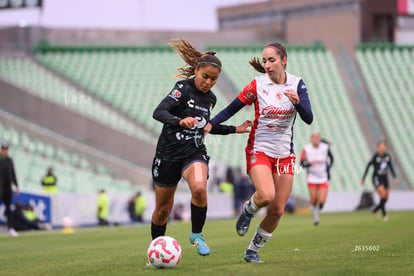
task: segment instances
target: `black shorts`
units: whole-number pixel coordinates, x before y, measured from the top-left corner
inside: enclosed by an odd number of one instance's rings
[[[152,176],[154,184],[158,186],[165,187],[172,187],[177,185],[182,176],[183,171],[190,166],[193,162],[200,162],[205,163],[208,168],[209,157],[205,151],[196,151],[186,159],[175,161],[163,160],[161,156],[155,156],[153,161],[152,170]]]
[[[377,188],[382,185],[386,189],[388,189],[389,185],[388,183],[388,179],[387,175],[374,175],[373,178],[373,184],[375,188]]]

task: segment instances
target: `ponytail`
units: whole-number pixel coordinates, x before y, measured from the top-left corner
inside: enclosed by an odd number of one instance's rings
[[[178,74],[174,77],[182,77],[189,78],[195,74],[195,69],[202,67],[209,66],[213,66],[217,68],[221,73],[221,61],[215,56],[216,52],[212,51],[200,52],[190,44],[187,40],[181,39],[173,39],[169,41],[169,45],[182,57],[186,64],[185,66],[177,68]]]

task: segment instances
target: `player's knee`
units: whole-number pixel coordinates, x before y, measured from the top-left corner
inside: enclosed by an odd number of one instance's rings
[[[168,218],[170,214],[172,208],[171,208],[167,206],[162,206],[154,211],[155,216],[157,221],[164,221],[168,220]]]
[[[257,194],[259,203],[258,201],[256,204],[257,205],[262,206],[266,206],[270,204],[274,199],[275,198],[275,194],[270,192],[269,193],[259,194],[259,193]]]
[[[207,196],[207,190],[204,184],[202,183],[197,183],[199,184],[194,186],[196,187],[192,188],[192,198],[198,200],[202,200],[206,198]]]

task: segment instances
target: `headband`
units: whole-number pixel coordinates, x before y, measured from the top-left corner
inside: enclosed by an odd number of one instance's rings
[[[271,45],[268,45],[264,47],[266,48],[270,48],[268,47],[275,49],[278,53],[282,55],[282,57],[283,57],[287,58],[279,48],[275,46]]]
[[[209,64],[214,66],[218,68],[222,68],[221,67],[219,64],[212,62],[204,61],[200,61],[202,62],[198,62],[197,65],[202,64]]]

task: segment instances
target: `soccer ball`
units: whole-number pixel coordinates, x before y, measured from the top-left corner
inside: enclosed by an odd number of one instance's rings
[[[182,253],[181,248],[177,240],[171,237],[167,236],[160,236],[153,240],[150,244],[148,248],[147,253],[149,264],[155,267],[160,268],[170,268],[174,267],[180,263]]]

